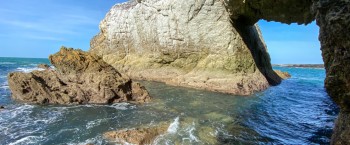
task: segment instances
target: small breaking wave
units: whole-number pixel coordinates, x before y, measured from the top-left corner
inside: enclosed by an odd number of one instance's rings
[[[85,145],[89,144],[100,145],[104,144],[104,142],[103,137],[99,135],[100,136],[97,136],[93,138],[88,139],[82,142],[72,142],[66,144],[68,145]]]
[[[46,70],[41,68],[36,67],[32,68],[28,68],[18,67],[20,68],[16,68],[16,72],[17,71],[28,73],[36,70],[41,71]]]
[[[167,132],[171,134],[172,134],[176,133],[179,127],[179,117],[178,117],[176,118],[175,118],[173,122],[172,122],[168,128]]]
[[[9,143],[9,145],[17,145],[32,144],[36,144],[45,140],[46,139],[42,136],[28,136],[24,137],[15,141],[16,142]]]
[[[11,62],[0,62],[0,64],[5,65],[12,65],[17,63]]]
[[[86,128],[89,129],[90,129],[96,126],[100,125],[103,120],[102,119],[98,119],[98,120],[89,121],[86,125]]]

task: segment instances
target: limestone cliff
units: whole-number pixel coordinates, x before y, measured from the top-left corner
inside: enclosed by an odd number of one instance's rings
[[[242,95],[248,95],[265,89],[270,85],[274,85],[279,84],[281,80],[272,69],[269,56],[257,25],[246,25],[239,21],[233,21],[225,3],[219,0],[143,0],[138,2],[132,2],[115,5],[106,16],[100,25],[101,32],[92,39],[90,51],[103,57],[105,61],[134,79],[148,80],[165,82],[169,84]]]

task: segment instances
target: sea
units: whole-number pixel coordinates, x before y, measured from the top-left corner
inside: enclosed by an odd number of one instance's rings
[[[108,131],[113,131],[143,127],[157,126],[160,122],[168,122],[170,126],[165,133],[157,137],[153,144],[164,145],[174,145],[180,144],[184,145],[239,144],[329,144],[335,120],[338,114],[339,109],[326,93],[324,86],[325,69],[274,67],[274,69],[288,72],[293,76],[289,79],[284,80],[281,84],[250,96],[238,96],[180,87],[170,86],[163,83],[140,81],[148,90],[153,98],[150,103],[139,105],[127,103],[120,103],[108,105],[40,105],[21,103],[11,99],[11,93],[7,81],[7,73],[16,71],[28,73],[38,69],[37,65],[43,63],[50,64],[48,59],[26,58],[0,58],[0,105],[5,107],[0,113],[0,145],[19,145],[56,145],[117,144],[104,138],[103,134]]]

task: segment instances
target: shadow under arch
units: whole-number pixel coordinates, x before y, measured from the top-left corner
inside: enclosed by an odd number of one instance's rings
[[[281,83],[282,79],[281,77],[280,77],[273,71],[271,63],[270,55],[268,54],[266,46],[263,40],[262,35],[258,26],[259,25],[247,25],[244,17],[240,17],[232,22],[233,27],[235,28],[242,38],[244,42],[247,46],[248,47],[259,70],[265,77],[269,83],[270,85],[275,86]]]

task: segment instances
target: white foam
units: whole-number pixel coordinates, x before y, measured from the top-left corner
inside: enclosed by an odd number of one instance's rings
[[[105,105],[89,104],[83,106],[86,107],[107,107],[114,108],[118,110],[124,110],[133,109],[137,107],[134,105],[130,105],[132,104],[124,102],[122,103],[117,103],[110,105]]]
[[[168,128],[167,132],[172,134],[176,133],[179,127],[179,117],[175,118],[173,122],[172,122]]]
[[[89,129],[90,129],[101,124],[102,120],[103,119],[97,119],[99,120],[90,121],[87,123],[86,128]]]
[[[6,90],[10,87],[8,86],[0,86],[0,89],[4,89]]]
[[[36,67],[32,68],[26,68],[20,67],[15,70],[18,71],[28,73],[36,70],[41,71],[46,70],[41,68]]]
[[[193,133],[195,129],[195,123],[193,122],[192,126],[188,129],[190,130],[188,130],[191,142],[193,141],[198,142],[199,142],[199,140]]]
[[[16,142],[9,143],[9,145],[13,145],[26,144],[36,144],[41,141],[44,141],[44,137],[42,136],[27,136],[25,137],[20,139],[15,141]]]
[[[100,135],[98,136],[97,136],[93,138],[88,139],[82,142],[74,143],[75,142],[67,143],[67,145],[83,145],[92,144],[101,145],[105,143],[103,143],[103,139]]]

